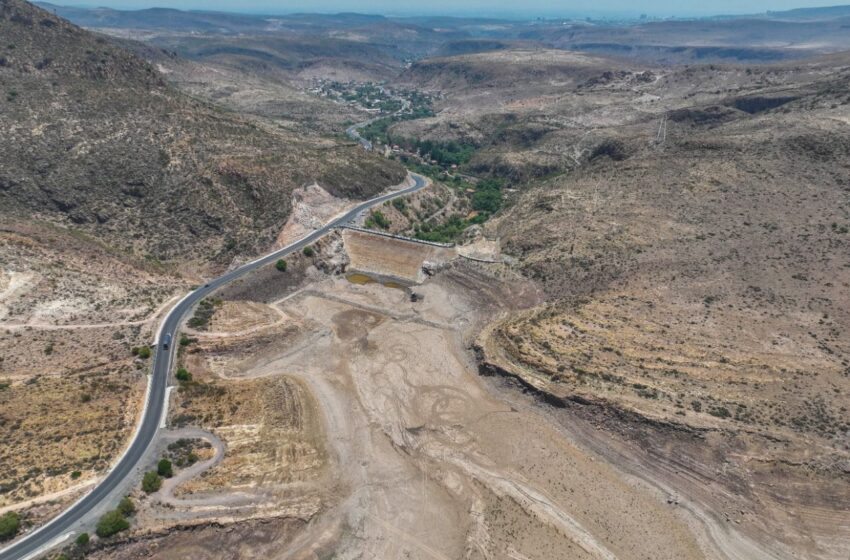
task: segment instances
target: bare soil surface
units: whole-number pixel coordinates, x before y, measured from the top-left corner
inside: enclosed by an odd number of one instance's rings
[[[79,495],[79,487],[99,479],[125,445],[141,409],[149,361],[132,356],[131,348],[150,344],[158,320],[186,283],[161,267],[117,250],[81,232],[71,237],[64,231],[40,221],[5,220],[0,235],[0,444],[0,507],[23,511],[26,524],[36,524],[58,512]]]
[[[484,320],[496,314],[537,304],[543,294],[501,265],[457,263],[413,289],[422,297],[412,303],[407,290],[388,288],[379,283],[357,284],[338,276],[312,282],[305,288],[267,304],[227,298],[221,315],[181,355],[195,380],[176,392],[172,421],[209,428],[227,446],[222,461],[176,489],[184,503],[164,510],[151,501],[141,518],[148,528],[214,522],[227,523],[230,531],[245,531],[259,517],[302,519],[310,523],[287,535],[270,558],[303,558],[331,555],[342,558],[591,558],[700,558],[713,556],[712,543],[693,528],[704,526],[690,510],[665,502],[666,495],[576,444],[563,428],[516,392],[513,404],[480,375],[468,347]],[[175,547],[197,546],[193,532],[174,531],[167,537],[147,536],[98,554],[131,558],[153,540],[169,538]],[[245,556],[235,544],[218,540],[221,555]],[[282,334],[290,326],[311,343],[300,347]],[[380,272],[389,276],[397,263],[389,258]],[[724,538],[739,538],[733,529]]]
[[[246,558],[273,557],[280,548],[295,534],[305,526],[305,522],[298,519],[284,517],[276,519],[265,519],[226,525],[188,526],[138,537],[130,542],[120,542],[106,548],[89,553],[87,557],[93,559],[120,558],[129,560],[134,559],[174,560],[213,560],[222,558],[222,551],[228,551],[228,556],[234,558]]]

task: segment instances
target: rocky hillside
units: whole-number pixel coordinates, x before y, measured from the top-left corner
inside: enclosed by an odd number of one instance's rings
[[[136,422],[150,364],[130,350],[152,342],[164,305],[185,293],[190,282],[271,245],[286,222],[294,188],[316,180],[337,196],[366,197],[404,178],[404,170],[353,145],[315,137],[306,137],[199,102],[171,88],[153,66],[111,42],[19,0],[0,1],[0,323],[0,508],[70,487],[100,475],[122,449]],[[55,513],[76,495],[70,494],[45,508],[30,508],[23,514],[27,526]]]
[[[403,63],[395,52],[385,46],[331,37],[302,37],[280,34],[271,36],[267,34],[231,37],[212,34],[201,36],[192,36],[177,33],[160,35],[150,39],[147,43],[171,52],[176,52],[180,57],[203,64],[251,73],[280,81],[309,84],[313,79],[330,78],[346,81],[381,81],[395,76],[403,67]]]
[[[502,44],[490,44],[491,51],[427,59],[415,62],[401,78],[425,89],[460,91],[484,88],[495,91],[531,86],[535,88],[569,85],[583,81],[599,74],[602,70],[610,67],[610,60],[574,52],[526,47],[507,48]]]
[[[727,68],[709,67],[671,70],[637,91],[615,81],[594,85],[596,107],[563,100],[535,112],[570,122],[513,154],[521,159],[545,152],[561,173],[531,184],[492,226],[507,251],[519,259],[521,269],[549,292],[549,303],[492,325],[480,339],[486,369],[511,373],[615,433],[636,444],[648,470],[683,473],[703,483],[690,490],[767,543],[781,526],[782,544],[793,549],[805,538],[820,543],[807,551],[813,558],[840,557],[835,528],[847,520],[838,512],[850,496],[850,449],[847,444],[850,383],[850,140],[847,86],[850,73],[846,57],[834,57],[798,67]],[[737,505],[710,495],[712,487],[744,497]],[[789,530],[787,516],[804,520]]]
[[[0,210],[9,217],[33,218],[90,233],[120,249],[162,261],[191,257],[226,262],[239,253],[253,253],[269,245],[286,219],[292,188],[315,180],[339,196],[365,197],[403,179],[401,167],[364,153],[353,145],[295,136],[197,102],[171,89],[153,67],[106,39],[83,30],[21,0],[1,0],[0,5],[0,106],[0,126],[5,131],[0,140]]]

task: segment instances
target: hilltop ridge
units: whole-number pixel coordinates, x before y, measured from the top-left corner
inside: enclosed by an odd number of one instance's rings
[[[174,91],[151,64],[112,44],[110,40],[81,29],[21,0],[4,0],[0,6],[0,28],[6,44],[0,47],[0,74],[4,87],[0,125],[9,132],[0,139],[0,195],[4,214],[22,216],[35,212],[41,219],[86,231],[127,250],[163,260],[193,256],[205,259],[228,259],[239,253],[252,253],[272,242],[288,214],[291,189],[315,180],[339,196],[365,197],[403,179],[403,170],[393,163],[364,153],[354,144],[302,137],[242,118]]]

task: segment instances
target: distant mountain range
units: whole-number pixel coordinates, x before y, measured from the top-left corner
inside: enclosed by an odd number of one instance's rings
[[[514,17],[496,18],[488,17],[484,18],[457,16],[420,16],[398,17],[352,12],[342,12],[334,14],[305,13],[279,14],[248,14],[236,12],[223,12],[199,10],[180,10],[162,7],[134,10],[121,10],[103,7],[91,8],[61,5],[48,2],[33,2],[38,6],[53,11],[64,18],[92,18],[90,23],[75,22],[82,25],[95,25],[95,21],[122,26],[131,20],[141,22],[147,19],[156,19],[165,16],[177,18],[177,23],[192,21],[202,25],[225,21],[229,26],[241,21],[246,24],[272,18],[301,19],[307,21],[324,20],[333,25],[344,25],[372,23],[379,20],[415,20],[424,25],[456,26],[458,21],[500,22],[509,21],[527,21],[532,18],[518,18]],[[676,19],[742,18],[777,19],[796,21],[829,19],[850,16],[850,5],[838,5],[836,6],[811,7],[761,13],[711,16],[690,18],[685,17]],[[568,15],[563,19],[571,19]]]
[[[188,33],[206,36],[207,49],[210,38],[230,35],[262,37],[284,35],[288,41],[308,40],[347,41],[349,47],[359,51],[367,43],[384,53],[359,56],[357,60],[387,65],[383,58],[408,61],[436,55],[503,49],[507,43],[525,42],[552,48],[576,50],[670,64],[689,62],[760,62],[790,59],[850,49],[850,6],[807,8],[753,15],[661,20],[657,19],[611,22],[576,20],[500,20],[489,18],[429,17],[391,17],[351,13],[329,14],[300,14],[269,16],[218,12],[184,11],[162,8],[127,11],[104,8],[79,8],[40,3],[39,5],[81,26],[114,33],[118,30],[146,31],[157,35],[144,39],[189,58],[198,56],[193,50],[180,48]],[[163,35],[178,35],[165,41]]]

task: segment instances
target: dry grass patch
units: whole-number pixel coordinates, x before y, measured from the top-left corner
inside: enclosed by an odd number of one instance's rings
[[[783,335],[743,327],[755,323],[752,311],[720,309],[705,317],[697,308],[691,321],[676,317],[676,303],[666,299],[650,302],[621,294],[609,294],[605,297],[573,305],[563,304],[547,306],[503,322],[494,331],[494,341],[502,347],[509,359],[537,373],[550,391],[561,396],[579,394],[591,399],[606,399],[651,417],[673,419],[703,426],[740,426],[784,433],[790,431],[834,439],[850,428],[843,420],[846,410],[840,362],[823,351],[800,331]]]
[[[34,377],[26,382],[17,382],[8,386],[0,379],[0,448],[0,507],[36,496],[61,490],[105,471],[120,452],[133,429],[145,387],[145,375],[126,364],[81,374],[52,377]]]
[[[192,423],[213,431],[227,444],[227,450],[223,461],[199,479],[190,481],[180,487],[183,493],[207,492],[224,489],[271,488],[280,484],[314,479],[322,470],[325,460],[321,436],[322,430],[312,398],[299,382],[286,377],[249,380],[202,382],[188,384],[178,392],[173,417],[174,424]]]

